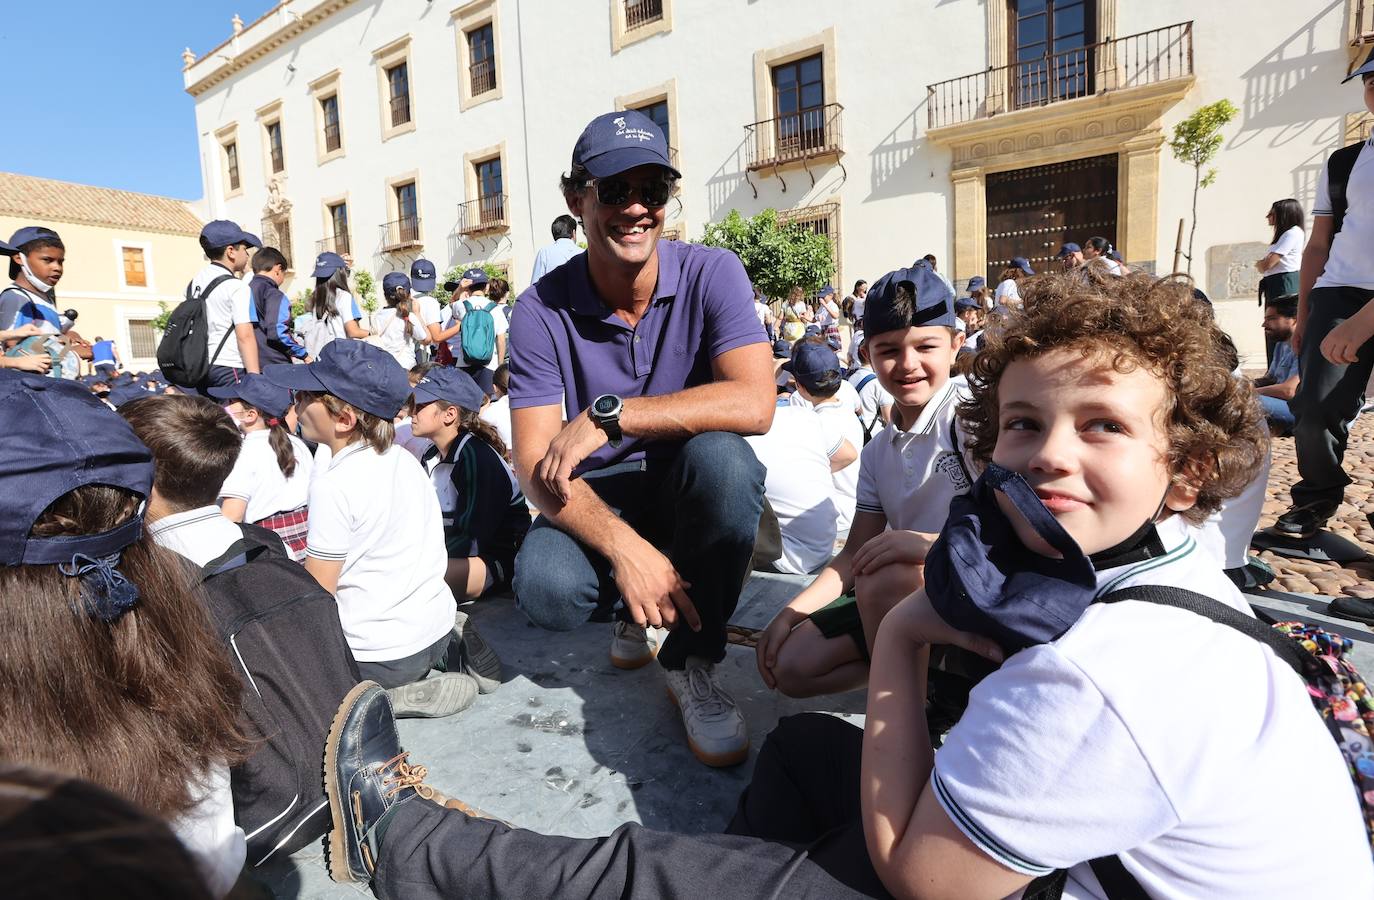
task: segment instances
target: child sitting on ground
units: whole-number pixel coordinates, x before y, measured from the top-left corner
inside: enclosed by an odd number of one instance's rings
[[[232,470],[219,490],[219,503],[223,515],[234,522],[246,522],[270,529],[279,535],[295,560],[301,562],[305,559],[308,519],[308,493],[312,474],[313,460],[304,442],[291,433],[286,420],[291,404],[290,392],[273,384],[260,375],[246,374],[239,383],[207,389],[211,396],[228,402],[224,408],[244,436],[241,450]]]
[[[1187,586],[1247,615],[1248,607],[1213,558],[1199,550],[1196,524],[1251,479],[1266,444],[1252,391],[1231,377],[1219,351],[1221,333],[1176,283],[1092,274],[1050,277],[1025,286],[1027,311],[989,338],[973,369],[971,399],[961,407],[973,457],[989,467],[929,555],[932,591],[913,591],[883,618],[874,648],[865,729],[817,713],[785,719],[766,742],[730,832],[755,838],[671,835],[625,825],[610,837],[579,840],[539,835],[468,815],[459,804],[423,788],[424,768],[406,759],[384,714],[384,696],[363,684],[354,690],[330,735],[326,781],[335,820],[330,866],[336,877],[376,880],[379,896],[433,884],[433,896],[665,896],[952,897],[980,900],[1017,896],[1038,877],[1065,868],[1062,897],[1274,897],[1374,897],[1374,863],[1349,770],[1299,677],[1260,642],[1192,612],[1135,599],[1093,604],[1095,597],[1157,585]],[[922,701],[928,647],[950,643],[999,661],[1005,654],[988,635],[957,630],[935,610],[966,618],[972,602],[936,586],[938,572],[957,572],[970,590],[1008,576],[977,608],[1045,633],[982,681],[938,755],[931,748]],[[1131,894],[1104,887],[1089,860],[1138,887]],[[351,730],[366,725],[375,744],[364,749]],[[966,554],[941,558],[956,533]]]
[[[455,628],[455,600],[444,579],[447,563],[438,503],[421,467],[409,453],[394,444],[393,420],[411,392],[406,372],[386,351],[361,341],[337,340],[325,344],[316,361],[308,365],[272,365],[263,374],[274,385],[293,390],[303,436],[329,449],[328,465],[310,484],[306,569],[338,599],[341,622],[362,676],[389,688],[398,716],[441,717],[462,711],[474,702],[479,684],[465,669],[462,636]]]
[[[478,384],[461,369],[438,367],[429,370],[414,386],[413,434],[434,442],[421,459],[439,499],[448,557],[446,580],[457,598],[470,599],[509,589],[516,552],[532,523],[526,502],[514,473],[505,461],[506,447],[492,426],[477,416],[486,398]]]
[[[950,370],[964,339],[956,328],[952,289],[923,263],[893,272],[875,282],[865,298],[864,348],[880,385],[892,398],[891,424],[873,436],[861,451],[857,501],[846,545],[806,588],[774,617],[759,639],[756,650],[759,671],[767,685],[795,697],[834,693],[862,686],[867,676],[869,651],[881,617],[897,600],[921,586],[923,556],[945,521],[951,499],[971,487],[955,428],[955,410],[964,379],[951,379]]]

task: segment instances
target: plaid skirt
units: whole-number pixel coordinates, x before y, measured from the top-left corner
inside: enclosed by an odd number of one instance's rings
[[[297,509],[273,515],[252,524],[273,530],[281,537],[292,557],[296,562],[303,562],[306,552],[308,525],[308,506],[302,506]]]

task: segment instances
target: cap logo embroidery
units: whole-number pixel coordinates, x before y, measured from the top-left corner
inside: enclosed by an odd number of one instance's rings
[[[625,116],[614,118],[613,122],[617,127],[616,136],[626,138],[627,140],[652,141],[653,135],[645,129],[627,126]]]

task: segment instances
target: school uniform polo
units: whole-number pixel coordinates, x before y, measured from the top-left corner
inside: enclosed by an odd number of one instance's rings
[[[1374,291],[1374,256],[1368,249],[1374,240],[1374,147],[1367,141],[1357,156],[1346,187],[1347,206],[1340,231],[1333,236],[1327,261],[1313,288],[1349,286]],[[1334,215],[1329,189],[1329,162],[1324,165],[1318,182],[1315,202],[1312,211],[1313,217]]]
[[[62,315],[46,295],[25,289],[16,283],[11,283],[0,295],[0,329],[10,329],[33,323],[44,334],[58,335],[64,332]]]
[[[956,431],[956,409],[961,396],[967,392],[967,382],[962,377],[951,379],[932,396],[910,429],[903,431],[895,421],[874,436],[862,450],[857,499],[857,511],[881,514],[892,529],[938,534],[947,519],[950,502],[956,495],[967,493],[972,486],[971,475],[965,455],[966,441]]]
[[[396,445],[380,455],[364,442],[353,443],[329,459],[326,470],[317,474],[310,484],[307,556],[342,563],[336,594],[343,631],[358,662],[381,662],[402,659],[431,646],[454,627],[455,600],[444,579],[447,563],[439,504],[423,469],[411,454]]]
[[[412,295],[412,309],[416,312],[420,326],[427,331],[429,325],[440,325],[442,320],[441,309],[438,299],[426,293],[422,294]]]
[[[714,381],[711,360],[731,350],[768,340],[753,310],[753,288],[738,257],[726,250],[662,239],[657,244],[659,272],[654,294],[637,326],[631,327],[605,304],[590,281],[586,254],[579,254],[524,291],[515,306],[510,335],[510,400],[512,409],[564,404],[571,419],[604,393],[629,398],[669,394]],[[626,437],[619,448],[603,445],[577,468],[575,475],[617,462],[674,457],[681,443]]]
[[[245,365],[239,350],[234,328],[238,324],[253,324],[257,322],[257,312],[249,283],[236,276],[225,266],[211,262],[196,273],[191,282],[191,296],[196,299],[216,279],[226,274],[232,277],[222,282],[205,298],[207,327],[206,331],[207,351],[211,366],[243,369]]]
[[[1264,274],[1271,275],[1300,271],[1301,261],[1305,240],[1305,233],[1302,227],[1298,225],[1293,225],[1288,229],[1272,244],[1268,248],[1265,254],[1277,254],[1281,258]]]
[[[219,492],[220,498],[233,498],[247,501],[243,522],[255,523],[279,513],[292,511],[306,505],[314,462],[303,441],[293,435],[288,435],[297,465],[290,479],[283,475],[275,453],[269,442],[270,430],[260,430],[245,434],[239,456]]]
[[[526,501],[511,468],[490,445],[470,434],[463,434],[443,455],[433,444],[424,454],[422,462],[437,495],[442,518],[444,541],[449,558],[481,557],[487,565],[493,584],[507,584],[512,574],[515,554],[529,529],[531,521]]]
[[[857,453],[864,445],[862,424],[857,414],[862,410],[857,393],[849,382],[842,382],[840,391],[833,397],[813,405],[805,400],[798,404],[800,392],[793,393],[789,402],[790,406],[810,411],[821,418],[825,431],[827,444],[835,444],[837,453],[840,441],[848,441]],[[837,527],[840,532],[847,532],[852,522],[855,506],[861,460],[857,456],[852,462],[830,475],[832,495],[837,515]]]
[[[747,442],[766,469],[765,495],[777,518],[781,537],[782,558],[772,562],[778,571],[793,574],[809,574],[821,569],[834,555],[838,513],[830,480],[830,457],[839,450],[843,436],[813,411],[794,407],[776,409],[771,429],[765,434],[746,437]]]
[[[931,781],[936,798],[955,825],[985,854],[1012,870],[1033,876],[1068,867],[1064,898],[1100,898],[1103,893],[1085,861],[1114,853],[1153,898],[1374,896],[1374,868],[1354,789],[1343,758],[1294,671],[1256,640],[1185,610],[1129,601],[1091,606],[1062,637],[1014,654],[972,691],[966,712],[937,751]],[[1199,592],[1248,614],[1243,597],[1199,545],[1197,529],[1175,516],[1157,525],[1160,551],[1137,562],[1097,571],[1098,595],[1139,585],[1169,585]]]

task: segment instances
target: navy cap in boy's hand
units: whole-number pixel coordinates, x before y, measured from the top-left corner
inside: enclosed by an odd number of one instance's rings
[[[433,367],[413,388],[414,397],[417,405],[439,400],[445,401],[472,412],[479,412],[486,397],[485,392],[480,388],[472,377],[459,369],[446,367]]]
[[[259,248],[263,246],[261,241],[257,236],[243,230],[237,223],[227,220],[215,220],[206,224],[201,231],[201,235],[211,247],[226,247],[242,243],[252,247]]]
[[[656,165],[668,170],[674,177],[681,178],[680,172],[671,165],[668,156],[668,145],[660,128],[643,113],[633,110],[605,113],[595,118],[587,125],[578,139],[572,154],[572,167],[582,166],[593,178],[606,178],[643,165]]]
[[[356,408],[386,420],[393,420],[410,395],[411,389],[406,371],[389,353],[362,341],[341,339],[329,342],[321,351],[316,361],[307,365],[289,364],[275,364],[264,367],[263,377],[283,388],[331,394]]]
[[[242,376],[238,383],[208,389],[209,396],[225,400],[237,400],[257,408],[271,417],[280,418],[285,416],[292,402],[290,391],[283,387],[277,385],[262,375],[248,373]]]
[[[101,484],[124,488],[146,498],[150,494],[153,477],[152,453],[137,439],[129,425],[88,390],[74,383],[31,374],[0,370],[0,565],[70,563],[76,552],[99,558],[115,552],[137,540],[141,531],[142,514],[102,534],[42,538],[29,536],[32,525],[54,500],[83,485]]]
[[[834,387],[841,377],[841,368],[839,360],[835,353],[828,345],[807,341],[799,344],[794,351],[791,360],[781,367],[792,374],[797,382],[809,392]]]
[[[910,268],[892,271],[879,278],[869,289],[866,298],[863,324],[866,337],[870,339],[882,333],[914,327],[958,327],[953,307],[954,293],[951,287],[923,261],[919,261]],[[914,293],[915,301],[911,310],[897,309],[898,288],[902,285]]]

